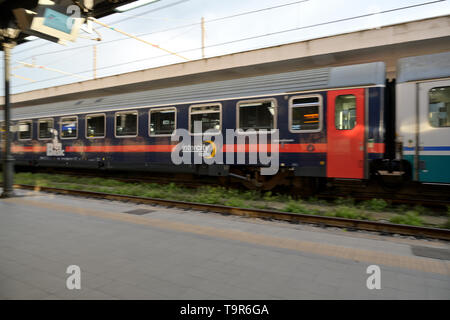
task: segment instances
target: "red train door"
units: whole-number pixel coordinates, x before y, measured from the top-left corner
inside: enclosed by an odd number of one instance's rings
[[[364,105],[364,89],[348,89],[344,90],[329,91],[327,97],[327,134],[328,138],[327,167],[327,176],[339,178],[353,178],[360,179],[364,178],[364,128],[365,124]]]

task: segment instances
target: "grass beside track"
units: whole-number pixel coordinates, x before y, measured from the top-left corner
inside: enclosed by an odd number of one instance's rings
[[[146,183],[133,183],[104,178],[90,177],[81,177],[58,174],[26,173],[16,173],[14,183],[46,187],[50,187],[108,193],[173,200],[214,204],[245,208],[268,209],[297,213],[368,220],[381,220],[401,224],[420,226],[429,226],[450,229],[450,206],[446,214],[442,215],[420,206],[410,207],[403,205],[393,207],[380,198],[357,203],[352,198],[340,198],[333,202],[329,202],[315,198],[303,199],[295,199],[288,195],[273,194],[270,192],[248,191],[212,186],[205,186],[197,188],[189,188],[172,183],[168,184]]]

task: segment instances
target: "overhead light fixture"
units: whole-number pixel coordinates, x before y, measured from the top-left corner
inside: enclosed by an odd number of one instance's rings
[[[139,0],[128,4],[115,8],[115,11],[122,12],[128,11],[145,5],[159,1],[161,0]]]
[[[39,39],[38,37],[31,35],[29,35],[25,37],[24,40],[31,41],[38,39]]]

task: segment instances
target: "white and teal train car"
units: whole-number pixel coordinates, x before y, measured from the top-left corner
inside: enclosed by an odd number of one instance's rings
[[[396,128],[398,157],[410,164],[412,180],[424,183],[450,183],[450,52],[442,53],[424,56],[403,58],[398,61],[397,69],[396,100]]]

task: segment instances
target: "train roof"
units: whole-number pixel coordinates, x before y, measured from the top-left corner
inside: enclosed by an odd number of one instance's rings
[[[311,90],[360,86],[385,85],[385,65],[383,61],[363,64],[306,70],[258,76],[211,82],[158,89],[122,94],[110,95],[98,98],[65,101],[11,109],[12,119],[27,119],[83,113],[88,113],[121,109],[129,109],[147,106],[157,106],[225,100],[229,99],[271,95]]]
[[[443,78],[450,77],[450,52],[443,52],[443,53],[403,58],[399,59],[397,63],[397,83],[420,80]]]

